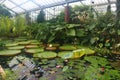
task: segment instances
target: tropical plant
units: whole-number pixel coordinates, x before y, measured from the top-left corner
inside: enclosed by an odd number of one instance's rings
[[[26,24],[25,18],[24,18],[20,16],[16,16],[15,18],[15,22],[14,25],[15,25],[13,29],[14,29],[14,32],[16,36],[20,36],[24,34],[25,30],[27,25]]]
[[[0,36],[8,36],[8,37],[12,35],[13,34],[13,30],[14,24],[13,20],[9,19],[11,18],[5,17],[1,17],[0,20]]]
[[[0,20],[0,36],[5,37],[10,37],[21,36],[23,33],[24,35],[24,33],[26,26],[25,19],[19,16],[18,15],[15,19],[15,21],[10,18],[6,17],[1,17]]]

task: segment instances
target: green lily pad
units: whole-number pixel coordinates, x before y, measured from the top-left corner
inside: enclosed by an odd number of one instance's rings
[[[95,51],[89,48],[85,48],[85,54],[88,55],[96,53],[95,52]]]
[[[45,50],[42,48],[37,48],[35,49],[26,49],[25,52],[28,53],[34,54],[35,53],[43,52]]]
[[[78,51],[79,50],[84,49],[84,53],[87,55],[94,54],[95,52],[95,51],[87,47],[81,46],[77,46]]]
[[[57,53],[49,51],[44,51],[46,52],[37,53],[32,56],[35,57],[46,59],[55,58],[57,55]]]
[[[30,44],[30,41],[21,41],[23,42],[18,42],[19,45],[25,45]]]
[[[16,46],[18,45],[18,43],[9,43],[4,45],[7,47],[14,46]]]
[[[60,46],[59,49],[62,50],[68,50],[66,51],[71,50],[75,50],[77,48],[72,45],[62,45],[64,46]]]
[[[8,47],[8,49],[13,49],[11,50],[15,49],[13,50],[19,50],[24,48],[24,46],[15,46],[11,47]]]
[[[85,53],[84,50],[81,49],[81,50],[68,51],[63,51],[58,53],[58,56],[64,59],[73,59],[82,57],[84,54]]]
[[[85,48],[85,47],[80,45],[76,45],[76,48],[79,49]]]
[[[43,44],[37,40],[29,40],[31,45],[38,45]]]
[[[11,56],[19,54],[21,51],[22,50],[2,50],[4,51],[0,51],[0,56]]]
[[[58,57],[60,57],[64,59],[73,58],[73,52],[71,51],[63,51],[58,53]]]

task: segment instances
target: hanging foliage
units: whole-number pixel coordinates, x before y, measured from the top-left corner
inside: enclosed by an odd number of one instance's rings
[[[6,16],[11,17],[11,13],[4,7],[1,5],[0,6],[0,18],[2,16]]]
[[[119,20],[120,20],[120,0],[116,0],[116,5],[117,11],[116,9],[117,13],[116,19]]]

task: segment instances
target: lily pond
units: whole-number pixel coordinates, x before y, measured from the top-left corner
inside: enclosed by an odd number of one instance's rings
[[[15,39],[8,39],[10,40],[5,39],[1,39],[2,43],[0,43],[0,45],[4,45],[0,48],[0,71],[1,75],[0,80],[120,80],[120,55],[112,55],[111,54],[112,58],[110,56],[110,58],[106,56],[97,55],[96,51],[91,48],[85,47],[78,45],[67,44],[63,45],[57,44],[58,43],[52,44],[44,44],[36,40],[29,39],[23,38],[17,38]]]

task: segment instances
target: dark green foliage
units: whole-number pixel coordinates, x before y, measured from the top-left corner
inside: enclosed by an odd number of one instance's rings
[[[92,7],[86,6],[76,6],[73,8],[71,8],[71,23],[75,23],[73,24],[67,24],[63,22],[64,20],[64,15],[65,15],[63,11],[57,17],[53,19],[48,21],[47,23],[35,24],[28,28],[31,28],[30,31],[31,34],[29,35],[45,43],[61,43],[59,44],[68,43],[77,44],[91,46],[96,46],[94,47],[102,49],[103,53],[107,53],[107,54],[111,53],[112,48],[114,51],[115,49],[115,45],[119,44],[120,40],[120,31],[119,27],[118,29],[120,23],[117,23],[116,25],[115,19],[115,15],[111,13],[110,9],[110,5],[108,5],[108,12],[105,14],[100,13],[93,11],[96,13],[96,17],[94,18],[93,12],[91,12],[90,8]],[[77,18],[76,20],[75,16],[79,16],[81,18]],[[118,27],[116,27],[117,25]],[[55,22],[56,21],[58,22]],[[75,24],[76,23],[78,24]],[[99,53],[99,50],[98,51]]]
[[[6,16],[11,17],[11,13],[4,7],[1,5],[0,6],[0,18],[2,16]]]
[[[42,8],[37,18],[37,22],[40,23],[45,21],[45,14],[43,9]]]
[[[5,47],[5,43],[2,41],[0,41],[0,50],[3,50]]]

